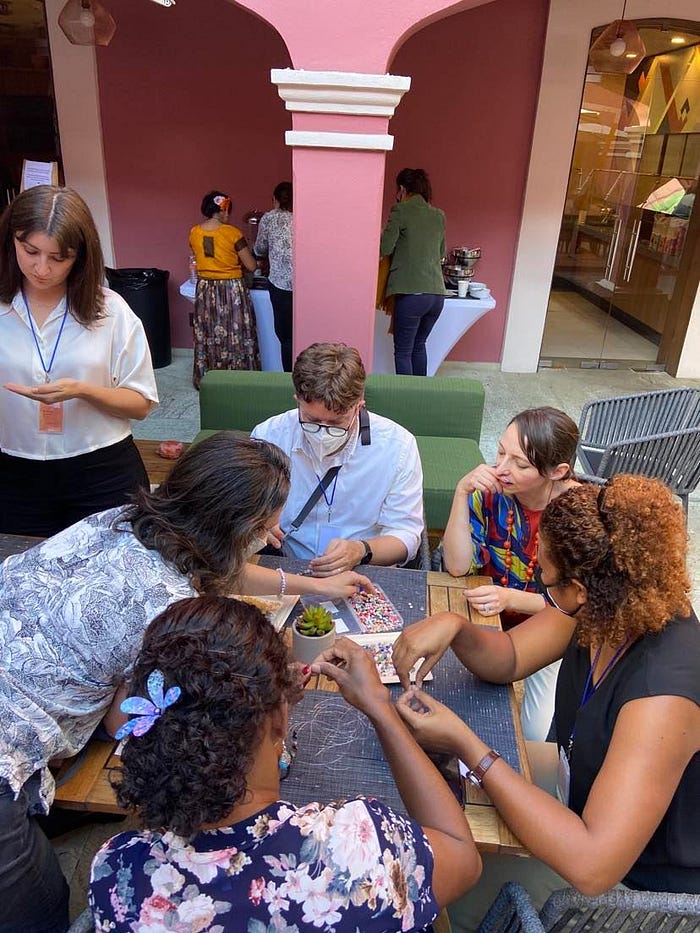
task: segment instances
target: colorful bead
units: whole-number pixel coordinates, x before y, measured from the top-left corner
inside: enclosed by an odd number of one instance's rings
[[[504,559],[505,572],[500,579],[501,584],[508,587],[509,581],[509,576],[512,565],[512,539],[514,523],[514,509],[508,509],[506,523],[506,537],[503,543],[505,552]],[[534,541],[534,552],[528,564],[525,574],[525,590],[533,578],[535,569],[537,565],[537,552],[540,532],[536,531]]]

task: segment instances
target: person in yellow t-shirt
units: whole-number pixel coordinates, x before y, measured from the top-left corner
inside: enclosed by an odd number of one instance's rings
[[[254,310],[243,277],[244,269],[254,272],[256,261],[242,232],[228,223],[232,203],[230,197],[220,191],[214,190],[206,194],[202,200],[201,211],[205,221],[192,227],[189,236],[189,244],[196,261],[197,277],[194,317],[194,352],[193,385],[198,388],[204,373],[211,369],[261,369]]]

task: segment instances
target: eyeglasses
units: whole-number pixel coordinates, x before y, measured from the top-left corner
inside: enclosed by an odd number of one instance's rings
[[[536,566],[533,575],[535,581],[546,602],[553,607],[562,613],[568,616],[573,617],[581,608],[580,604],[572,611],[562,608],[552,596],[550,591],[554,588],[563,586],[571,582],[570,580],[562,579],[549,584],[543,583],[541,567]]]
[[[352,427],[352,423],[346,427],[338,425],[329,425],[321,423],[302,420],[301,413],[299,410],[299,423],[303,431],[310,434],[316,434],[323,430],[330,436],[338,438],[346,436]]]

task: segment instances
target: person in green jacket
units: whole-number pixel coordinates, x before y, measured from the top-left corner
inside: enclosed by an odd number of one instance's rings
[[[380,241],[380,254],[392,258],[386,292],[387,297],[395,295],[394,326],[394,349],[396,373],[423,376],[427,375],[426,341],[443,308],[445,292],[440,259],[445,255],[445,216],[443,211],[431,206],[432,189],[427,173],[422,169],[404,168],[397,176],[397,202],[393,207]]]

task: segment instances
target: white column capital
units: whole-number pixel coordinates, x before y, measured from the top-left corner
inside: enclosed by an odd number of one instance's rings
[[[314,71],[290,69],[271,69],[271,80],[278,88],[279,95],[285,102],[286,109],[295,112],[338,114],[363,116],[392,117],[403,95],[410,87],[411,77],[386,74],[363,74],[348,72]]]

